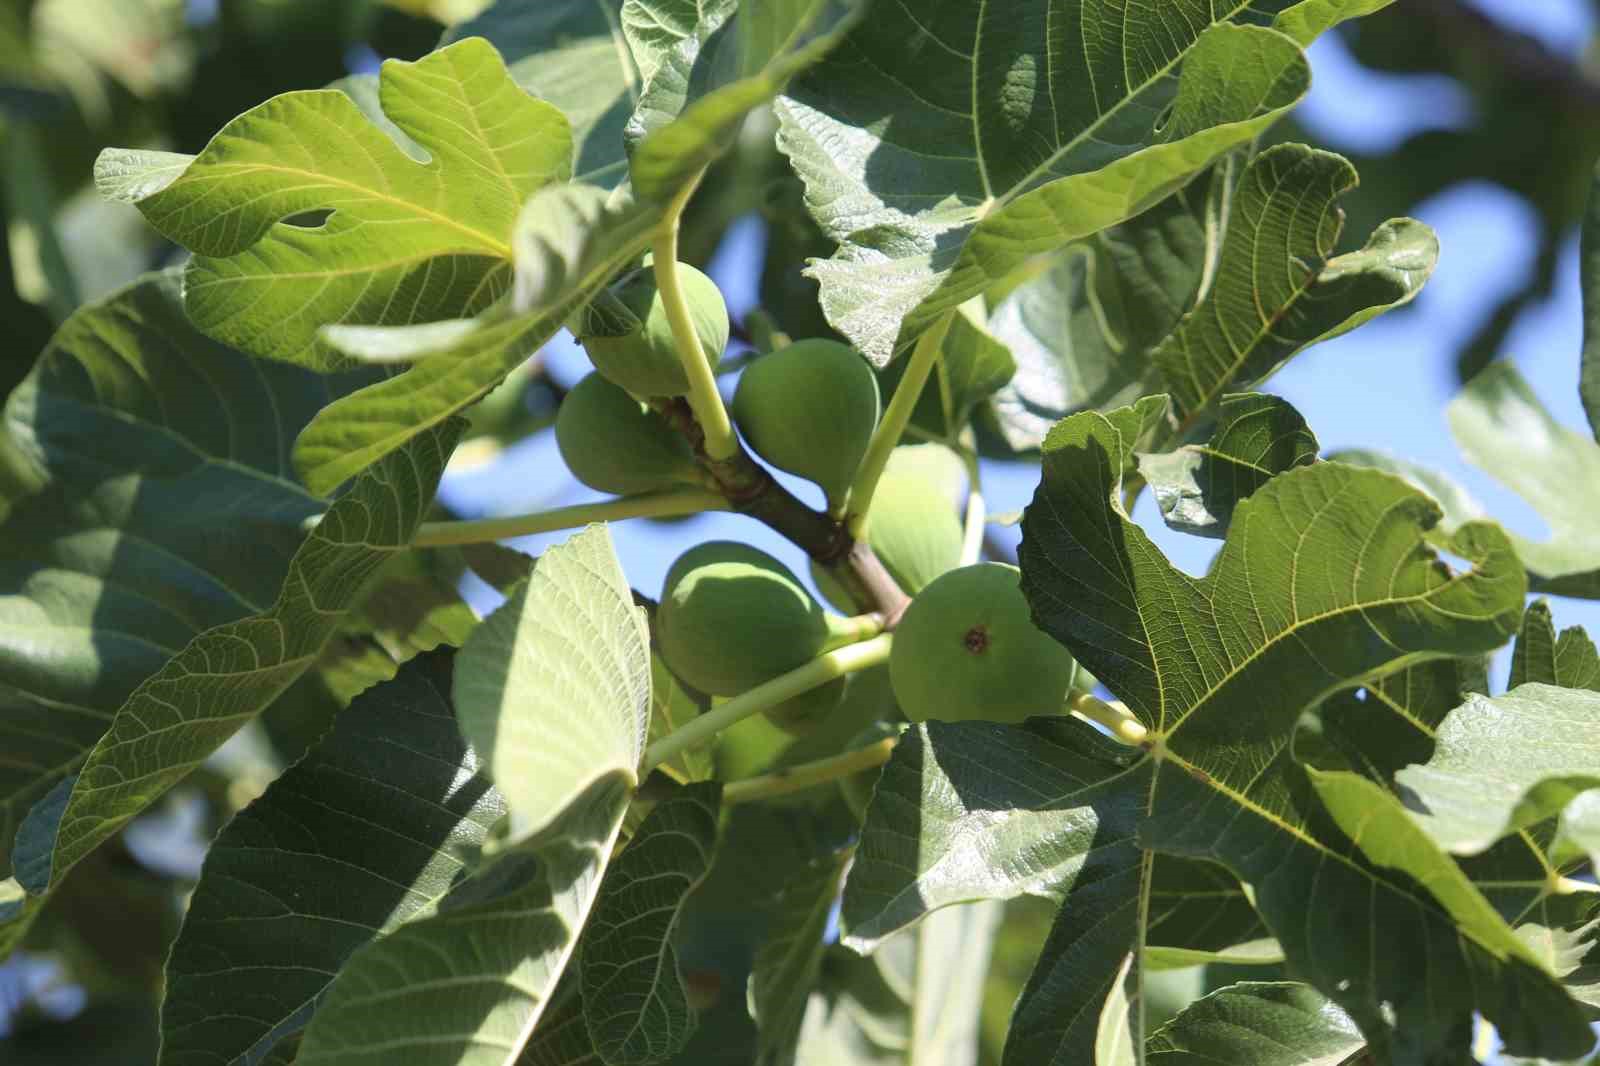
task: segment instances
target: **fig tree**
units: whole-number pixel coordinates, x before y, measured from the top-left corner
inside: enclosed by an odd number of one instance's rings
[[[1019,570],[1000,563],[980,563],[947,572],[927,586],[913,600],[898,625],[890,658],[891,679],[897,703],[912,721],[984,719],[1017,722],[1030,715],[1058,713],[1077,673],[1077,665],[1066,649],[1034,625],[1027,602],[1019,589]]]
[[[733,404],[734,417],[753,450],[772,466],[815,482],[823,489],[831,510],[839,511],[881,414],[877,378],[859,352],[845,345],[821,338],[801,341],[757,359],[742,373]]]
[[[660,648],[667,665],[686,683],[712,695],[733,696],[802,665],[825,652],[859,638],[859,626],[854,621],[826,612],[786,566],[761,550],[739,542],[713,541],[689,549],[675,561],[666,578],[657,617]]]
[[[579,338],[599,374],[637,396],[673,396],[686,394],[690,389],[668,317],[656,285],[653,271],[647,265],[615,286],[589,307],[585,320],[585,335]],[[694,267],[680,263],[677,269],[683,294],[703,353],[714,371],[729,340],[729,318],[724,298],[714,282]]]
[[[929,448],[949,453],[939,445],[911,445],[894,449],[872,499],[866,533],[868,544],[903,591],[913,596],[960,561],[964,533],[947,484],[933,472],[923,453]],[[826,570],[813,564],[810,571],[819,589],[830,603],[843,610],[852,610],[850,597]]]
[[[654,491],[682,484],[703,484],[702,476],[688,442],[653,410],[598,374],[589,374],[568,394],[558,410],[555,431],[559,451],[572,474],[586,486],[600,491],[626,495]]]

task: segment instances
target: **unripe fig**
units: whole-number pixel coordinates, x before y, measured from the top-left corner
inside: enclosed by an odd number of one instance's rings
[[[959,565],[963,541],[963,528],[955,510],[949,486],[925,459],[928,448],[951,454],[938,445],[912,445],[894,449],[870,505],[866,536],[869,545],[902,590],[913,597],[940,575]],[[826,570],[812,563],[811,575],[827,601],[842,610],[853,610],[849,596]],[[949,456],[959,467],[959,458]]]
[[[583,336],[579,338],[599,374],[637,396],[675,396],[690,391],[672,329],[650,266],[643,267],[607,292],[587,311]],[[677,272],[690,317],[703,352],[714,372],[728,343],[730,325],[725,301],[715,282],[693,267],[679,262]]]
[[[582,484],[600,491],[626,495],[658,490],[682,484],[702,484],[702,477],[688,442],[654,411],[597,374],[589,374],[568,394],[558,410],[555,429],[558,448],[569,470]]]
[[[792,736],[803,736],[812,732],[817,726],[831,715],[840,704],[845,692],[845,678],[840,677],[767,709],[764,713],[766,719]]]
[[[844,499],[881,415],[877,378],[860,354],[843,344],[824,339],[803,340],[757,359],[742,373],[733,404],[734,417],[755,452],[773,466],[815,482],[823,489],[831,509],[838,510]]]
[[[1017,723],[1030,715],[1059,713],[1078,670],[1067,650],[1033,624],[1016,568],[998,563],[980,563],[945,573],[916,596],[905,612],[896,631],[890,659],[891,678],[896,700],[912,721],[985,719]]]
[[[692,548],[676,559],[666,578],[657,620],[661,653],[673,672],[691,686],[713,695],[733,696],[802,665],[821,654],[858,638],[858,624],[825,611],[786,566],[766,553],[742,543],[715,540]]]

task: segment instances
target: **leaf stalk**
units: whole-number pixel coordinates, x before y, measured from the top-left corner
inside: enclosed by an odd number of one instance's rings
[[[1148,744],[1151,738],[1149,730],[1125,709],[1102,700],[1088,693],[1079,693],[1068,699],[1068,709],[1086,719],[1105,728],[1116,739],[1128,745],[1142,747]]]
[[[798,792],[884,764],[890,757],[899,738],[888,737],[873,744],[828,757],[780,769],[770,773],[729,783],[723,789],[723,801],[729,804],[749,802]]]
[[[415,547],[437,547],[490,542],[512,537],[578,528],[594,523],[645,517],[679,517],[715,510],[726,510],[729,503],[720,495],[705,489],[685,488],[616,498],[519,515],[488,519],[430,522],[421,523],[412,542]]]
[[[709,357],[701,347],[678,275],[677,266],[679,228],[683,211],[699,184],[704,172],[703,168],[670,200],[653,244],[653,269],[658,290],[690,388],[687,400],[703,433],[705,453],[714,461],[728,460],[738,452],[738,444],[727,410],[717,386]]]
[[[833,680],[887,661],[893,636],[886,633],[871,639],[830,651],[791,671],[759,685],[696,718],[649,746],[643,755],[639,775],[641,779],[657,766],[682,752],[709,742],[719,733],[745,719]]]
[[[909,358],[907,369],[884,412],[866,450],[847,498],[850,512],[847,522],[851,535],[859,540],[864,534],[873,496],[891,454],[903,435],[932,369],[938,358],[954,312],[947,312],[920,336]]]

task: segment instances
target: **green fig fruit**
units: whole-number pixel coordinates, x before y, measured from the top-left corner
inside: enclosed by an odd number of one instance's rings
[[[704,484],[689,443],[653,410],[598,374],[589,374],[567,395],[558,410],[555,429],[558,448],[569,470],[582,484],[599,491],[625,495],[648,492],[683,484]]]
[[[674,396],[686,394],[690,387],[652,270],[647,266],[633,273],[593,303],[585,315],[584,336],[579,338],[599,374],[637,396]],[[716,284],[696,268],[679,262],[677,270],[680,286],[701,348],[714,372],[728,343],[730,327],[726,304]]]
[[[767,720],[792,736],[804,736],[810,733],[833,713],[840,704],[845,692],[845,678],[841,677],[783,702],[763,712]]]
[[[963,528],[955,508],[951,482],[942,472],[937,475],[927,453],[931,450],[944,453],[955,465],[957,490],[962,478],[960,460],[940,444],[901,446],[892,452],[870,506],[866,540],[901,589],[913,597],[940,575],[959,565],[963,541]],[[852,611],[856,609],[844,588],[823,568],[813,563],[810,572],[824,598],[838,609]]]
[[[1079,669],[1066,649],[1034,625],[1028,604],[1020,590],[1018,569],[1000,563],[980,563],[948,572],[934,581],[912,600],[896,630],[889,665],[896,700],[912,721],[984,719],[1017,723],[1030,715],[1059,713]]]
[[[741,375],[733,406],[734,418],[754,451],[774,467],[813,481],[823,489],[831,511],[839,512],[881,414],[877,378],[860,354],[845,345],[825,339],[803,340],[756,359]]]
[[[827,613],[786,566],[766,553],[742,543],[714,540],[687,550],[668,571],[657,616],[660,649],[670,669],[687,684],[713,695],[733,696],[802,665],[821,654],[860,637],[858,622]]]

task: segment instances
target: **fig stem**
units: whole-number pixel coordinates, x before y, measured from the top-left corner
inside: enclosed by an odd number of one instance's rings
[[[981,558],[987,529],[988,511],[986,501],[982,493],[980,470],[976,456],[963,450],[961,455],[967,467],[969,490],[964,520],[963,541],[960,557],[960,566],[976,564]]]
[[[689,383],[688,402],[702,429],[706,454],[714,461],[727,460],[736,454],[738,445],[727,410],[717,386],[709,359],[701,347],[677,272],[679,226],[684,208],[698,186],[704,173],[703,168],[670,201],[653,243],[653,266],[658,293],[669,322],[679,357]]]
[[[937,359],[954,311],[942,316],[920,336],[910,356],[906,371],[889,402],[869,443],[846,499],[850,513],[847,524],[852,537],[859,540],[864,536],[872,499],[890,456],[906,429],[924,386]]]
[[[491,519],[427,522],[421,524],[412,542],[416,547],[434,547],[491,542],[511,537],[577,528],[593,523],[644,517],[678,517],[714,510],[727,510],[728,502],[720,494],[697,488],[685,488],[616,498],[519,515]]]
[[[1108,730],[1115,739],[1132,746],[1142,746],[1150,740],[1149,732],[1130,712],[1087,693],[1080,693],[1072,696],[1067,702],[1068,709]]]
[[[646,748],[638,775],[642,778],[657,766],[684,751],[707,743],[719,733],[742,720],[833,680],[887,661],[892,643],[892,635],[886,633],[870,640],[845,646],[826,653],[797,668],[754,687],[701,715]]]
[[[788,767],[766,774],[731,782],[723,788],[724,803],[734,804],[769,798],[800,791],[882,765],[890,758],[898,738],[888,737],[873,744],[824,758]]]

